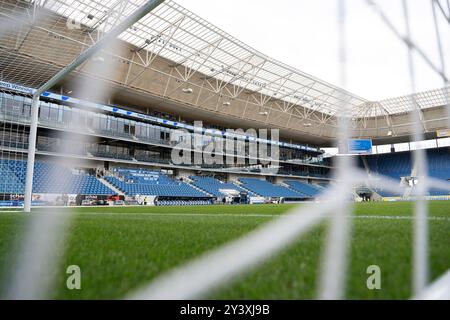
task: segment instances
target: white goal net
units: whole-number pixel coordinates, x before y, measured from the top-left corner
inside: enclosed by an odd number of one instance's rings
[[[31,205],[40,200],[31,188],[42,181],[36,174],[43,175],[56,186],[65,173],[62,165],[76,171],[82,162],[79,151],[88,153],[94,142],[80,140],[79,133],[90,129],[91,123],[88,117],[39,100],[42,94],[76,74],[83,75],[82,92],[106,100],[114,83],[102,81],[115,76],[105,63],[123,61],[124,69],[129,61],[121,60],[116,41],[119,37],[136,45],[140,32],[146,32],[141,25],[153,25],[156,32],[170,40],[179,29],[187,39],[190,35],[183,29],[185,21],[177,19],[170,25],[161,25],[158,31],[158,22],[171,19],[170,14],[185,10],[173,1],[106,1],[103,6],[94,1],[36,0],[0,0],[0,180],[0,199],[3,203]],[[321,223],[329,222],[317,280],[317,299],[345,299],[347,271],[350,258],[349,245],[352,239],[353,201],[349,201],[356,186],[363,185],[370,188],[379,188],[396,193],[407,192],[410,200],[414,201],[413,232],[413,270],[412,275],[413,299],[450,298],[450,271],[431,283],[429,276],[428,190],[432,188],[450,192],[450,183],[428,176],[426,152],[420,147],[412,152],[416,181],[414,188],[407,184],[401,186],[391,178],[370,176],[353,161],[355,157],[342,155],[337,157],[333,183],[322,195],[320,202],[301,205],[242,237],[201,255],[157,277],[149,283],[139,288],[131,288],[128,299],[193,299],[205,297],[216,288],[229,284],[269,259]],[[411,29],[410,7],[414,5],[414,1],[402,0],[402,15],[392,21],[378,1],[360,0],[369,7],[404,47],[411,92],[416,93],[417,63],[425,65],[442,79],[442,89],[431,92],[429,100],[437,99],[448,113],[440,120],[450,129],[450,104],[448,42],[450,31],[450,8],[447,1],[430,0],[429,4],[432,14],[429,18],[434,27],[435,54],[431,57],[415,39]],[[70,223],[70,213],[62,214],[58,208],[48,210],[49,214],[36,214],[21,231],[26,233],[21,244],[7,298],[45,298],[53,280],[43,273],[58,260],[56,243],[61,243]],[[144,56],[149,60],[138,62],[150,65],[154,56],[163,54],[168,49],[179,62],[177,66],[190,61],[189,68],[203,69],[202,58],[206,61],[212,54],[206,47],[203,52],[192,53],[182,59],[175,45],[171,46],[155,37],[143,43],[142,50],[134,55],[138,61]],[[346,87],[348,75],[347,65],[350,59],[347,32],[347,13],[351,10],[350,1],[339,0],[336,13],[338,22],[336,30],[340,76],[340,87]],[[336,117],[336,146],[353,138],[362,119],[349,104],[342,106]],[[409,127],[413,141],[425,141],[424,118],[421,108],[421,96],[413,94],[402,99],[401,104],[408,105]],[[35,153],[44,158],[55,152],[62,154],[51,169],[34,162]],[[58,135],[36,136],[37,127],[45,131],[49,122],[57,122],[60,126]],[[101,14],[102,20],[93,22],[87,11],[97,17]],[[211,40],[210,50],[220,45],[220,41]],[[138,72],[130,71],[126,78],[139,77]],[[30,158],[35,172],[34,185],[32,179],[34,171],[29,169]],[[253,77],[257,77],[256,70],[247,70]],[[62,197],[57,200],[63,204],[69,200]],[[95,60],[101,59],[103,63],[99,68]],[[65,97],[69,92],[60,92],[60,96]],[[243,81],[234,74],[234,81]]]

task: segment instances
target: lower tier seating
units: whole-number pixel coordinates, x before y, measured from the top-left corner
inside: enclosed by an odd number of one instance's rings
[[[296,198],[304,198],[304,195],[295,191],[280,185],[276,185],[264,180],[262,180],[255,178],[241,178],[238,180],[242,183],[242,187],[260,196],[265,197],[273,197]]]
[[[284,182],[292,189],[299,193],[300,193],[308,197],[314,198],[318,196],[323,190],[324,188],[307,183],[295,180],[285,180]]]
[[[37,161],[34,168],[33,193],[75,194],[90,195],[111,195],[115,193],[99,181],[96,177],[84,173],[76,174],[70,169],[62,165],[48,162],[43,162]],[[2,176],[2,181],[0,184],[0,193],[11,194],[23,194],[25,187],[25,180],[27,165],[26,161],[20,160],[0,160],[0,173]]]
[[[193,181],[192,184],[197,187],[217,197],[223,197],[227,195],[219,190],[234,190],[238,193],[245,190],[234,184],[230,183],[226,183],[212,177],[190,176],[192,177],[188,177]]]
[[[401,177],[410,177],[413,173],[413,153],[408,151],[404,152],[390,153],[365,156],[370,172],[373,176],[386,176],[399,182],[400,182]],[[429,149],[425,150],[428,167],[428,176],[446,181],[450,180],[450,148],[445,147],[443,148]],[[387,191],[382,188],[374,188],[377,193],[384,197],[403,196],[403,190],[396,192]],[[428,194],[433,196],[448,195],[449,192],[432,188],[428,192]],[[360,166],[362,166],[362,162],[360,162]]]
[[[115,187],[127,195],[133,196],[138,195],[149,195],[169,197],[175,197],[204,198],[209,196],[184,182],[178,181],[171,179],[166,175],[157,171],[134,169],[116,169],[115,172],[116,176],[108,176],[104,178]]]

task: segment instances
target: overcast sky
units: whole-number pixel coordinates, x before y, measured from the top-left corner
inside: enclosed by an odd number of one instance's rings
[[[340,85],[339,78],[337,27],[337,0],[175,0],[180,4],[235,37],[267,55],[336,85]],[[347,26],[348,78],[346,89],[367,99],[377,100],[411,93],[411,87],[407,62],[407,51],[405,45],[395,37],[365,0],[347,0]],[[440,65],[430,0],[407,0],[413,39],[426,53],[436,66]],[[416,55],[415,64],[417,91],[422,91],[444,86],[442,80]],[[389,18],[403,34],[405,28],[401,0],[378,0],[377,2]],[[441,39],[445,50],[444,55],[447,59],[447,75],[450,75],[450,25],[440,16]]]

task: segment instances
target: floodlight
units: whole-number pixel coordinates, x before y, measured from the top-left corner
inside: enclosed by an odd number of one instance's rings
[[[184,93],[189,94],[193,93],[193,89],[191,88],[183,88],[182,91]]]

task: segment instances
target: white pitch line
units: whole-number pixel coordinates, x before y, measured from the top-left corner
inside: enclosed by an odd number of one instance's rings
[[[137,212],[135,213],[126,213],[120,214],[122,218],[137,218],[135,217],[128,217],[125,215],[141,215],[143,218],[149,216],[173,216],[178,217],[182,216],[195,217],[256,217],[266,217],[270,218],[283,216],[285,214],[261,214],[253,213],[243,214],[211,213],[149,213]],[[412,216],[405,216],[373,215],[347,215],[348,218],[360,219],[401,220],[413,220],[416,218]],[[450,221],[450,217],[440,216],[430,216],[426,219],[431,220],[446,221]],[[114,216],[119,214],[113,212],[111,213],[103,212],[101,213],[92,213],[93,214],[101,214],[110,215]],[[80,213],[83,215],[87,215],[92,214],[90,213]],[[324,215],[327,217],[331,217],[333,215]]]
[[[131,217],[131,215],[140,215],[139,219],[143,219],[146,217],[158,216],[157,217],[166,216],[183,217],[181,216],[194,217],[262,217],[266,218],[280,217],[285,213],[277,214],[268,214],[248,213],[244,214],[220,213],[159,213],[133,212],[122,213],[114,212],[75,212],[75,214],[84,215],[106,215],[119,217],[122,219],[137,219],[138,217]],[[412,216],[403,216],[395,215],[397,216],[383,215],[350,215],[346,216],[355,219],[368,219],[391,220],[413,220],[416,218]],[[434,221],[450,221],[450,217],[440,216],[430,216],[426,219]],[[0,211],[0,213],[16,213],[19,211]],[[325,216],[329,217],[332,215],[327,215]]]
[[[254,213],[244,214],[234,214],[220,213],[216,214],[212,213],[203,213],[205,214],[199,213],[144,213],[128,213],[120,214],[120,217],[127,218],[127,215],[138,215],[143,217],[152,216],[169,216],[180,217],[184,216],[191,217],[203,217],[201,216],[210,217],[279,217],[284,214],[258,214]],[[116,213],[100,213],[100,215],[109,215],[113,216],[118,214]],[[88,213],[80,213],[84,215]]]
[[[374,219],[401,220],[414,220],[417,219],[413,216],[388,216],[384,215],[380,216],[374,215],[357,215],[352,218],[370,219]],[[430,220],[446,221],[450,221],[450,217],[436,216],[428,216],[427,219]]]

